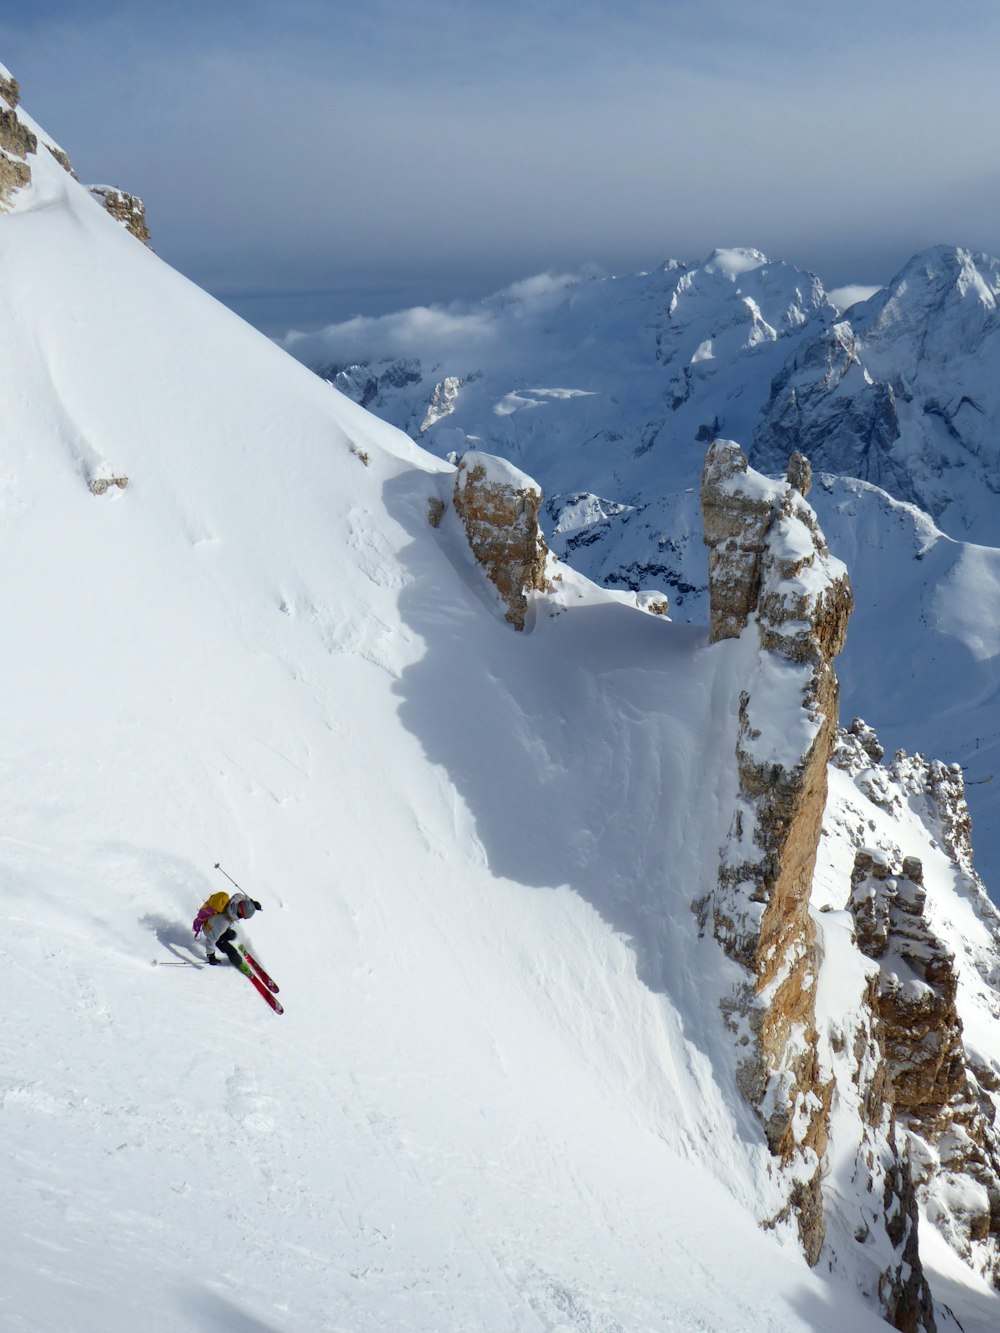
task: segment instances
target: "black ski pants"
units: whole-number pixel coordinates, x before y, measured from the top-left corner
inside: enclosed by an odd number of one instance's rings
[[[237,968],[242,965],[242,959],[232,941],[237,937],[234,929],[229,928],[217,939],[215,947],[225,953],[232,965]]]

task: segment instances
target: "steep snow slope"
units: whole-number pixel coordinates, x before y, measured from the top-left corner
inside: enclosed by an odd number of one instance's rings
[[[170,271],[113,223],[56,164],[39,160],[13,214],[0,218],[4,653],[0,654],[1,1101],[4,1149],[0,1288],[4,1326],[13,1330],[258,1329],[833,1329],[881,1327],[870,1306],[807,1270],[787,1231],[760,1232],[772,1202],[767,1149],[731,1084],[717,1013],[703,999],[725,987],[729,970],[688,907],[713,872],[735,781],[729,724],[737,703],[739,650],[640,612],[566,571],[557,592],[537,600],[532,633],[514,635],[453,530],[429,528],[425,512],[451,470],[339,396]],[[192,960],[187,928],[219,860],[265,903],[252,933],[287,1002],[279,1020],[231,970],[150,965]],[[129,485],[93,495],[87,483],[114,475]]]
[[[1000,717],[997,710],[1000,652],[996,626],[1000,602],[1000,550],[953,541],[939,530],[919,509],[899,502],[864,482],[821,476],[810,495],[831,545],[849,565],[857,601],[847,645],[838,665],[844,715],[860,714],[878,723],[877,729],[889,752],[901,747],[962,764],[966,771],[968,799],[973,818],[976,864],[996,899],[1000,885]]]

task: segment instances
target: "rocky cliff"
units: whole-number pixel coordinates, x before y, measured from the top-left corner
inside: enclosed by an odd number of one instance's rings
[[[103,185],[90,185],[90,192],[113,218],[142,243],[150,245],[151,237],[146,220],[145,205],[141,199],[115,187]]]
[[[816,914],[815,877],[826,825],[856,818],[841,796],[829,797],[828,772],[833,756],[881,799],[904,780],[903,771],[882,782],[873,773],[884,755],[872,729],[856,721],[850,733],[837,731],[837,682],[832,663],[844,644],[852,598],[845,567],[832,557],[808,503],[809,467],[803,456],[789,460],[787,480],[776,483],[752,471],[738,445],[717,439],[705,459],[703,498],[714,641],[739,640],[744,673],[735,741],[739,794],[712,901],[701,907],[723,949],[744,969],[744,979],[723,1001],[723,1017],[737,1044],[736,1080],[785,1176],[785,1208],[772,1221],[794,1218],[806,1258],[869,1273],[869,1289],[895,1328],[931,1332],[936,1326],[932,1297],[920,1260],[920,1203],[928,1201],[932,1172],[948,1173],[949,1186],[933,1192],[940,1217],[967,1259],[992,1228],[992,1114],[963,1054],[952,958],[924,919],[923,873],[915,857],[899,858],[900,873],[889,877],[888,862],[858,848],[853,880],[839,880],[825,845],[822,870],[841,906],[847,901],[856,941]],[[910,766],[904,774],[914,793],[936,806],[920,814],[921,837],[934,827],[943,846],[952,840],[955,866],[968,849],[960,798],[936,801],[951,771],[931,764],[922,778]],[[887,956],[908,961],[904,979],[871,963]]]
[[[718,440],[708,450],[702,484],[713,641],[740,636],[753,620],[759,653],[740,701],[736,747],[739,776],[739,799],[711,908],[716,939],[746,970],[746,980],[726,1016],[746,1044],[738,1072],[741,1089],[760,1117],[772,1153],[795,1171],[789,1198],[809,1263],[817,1262],[824,1238],[821,1182],[831,1084],[822,1078],[817,1060],[814,989],[818,963],[809,899],[826,794],[826,772],[837,722],[837,684],[831,661],[843,645],[852,598],[845,568],[829,554],[812,511],[791,481],[774,483],[749,469],[743,452],[734,442]],[[801,485],[808,486],[806,461],[796,458],[791,471]]]
[[[1000,1056],[983,1038],[984,1024],[1000,1016],[1000,920],[972,866],[970,824],[959,767],[900,753],[886,766],[874,732],[858,719],[838,740],[833,762],[852,778],[859,793],[893,822],[873,821],[854,807],[848,819],[855,849],[849,902],[858,949],[875,963],[867,999],[886,1069],[884,1100],[892,1109],[926,1214],[965,1261],[996,1284],[1000,1279]],[[906,823],[914,818],[931,834],[929,877],[922,859],[907,853]],[[950,881],[951,895],[942,895],[942,881]]]
[[[529,592],[546,588],[545,568],[548,551],[537,520],[543,494],[537,484],[511,465],[485,454],[470,451],[462,459],[456,472],[452,497],[455,510],[461,520],[473,555],[497,590],[504,604],[506,619],[518,630],[524,630]]]
[[[28,157],[37,151],[37,138],[17,114],[20,97],[19,85],[6,69],[0,66],[0,210],[6,205],[16,190],[22,188],[30,182],[31,172]]]

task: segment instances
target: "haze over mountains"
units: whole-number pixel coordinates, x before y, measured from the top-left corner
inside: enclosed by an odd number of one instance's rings
[[[678,560],[695,561],[699,502],[712,557],[684,624],[626,586],[604,587],[548,553],[536,520],[540,488],[523,470],[529,446],[573,470],[535,421],[574,417],[599,390],[553,349],[546,379],[507,384],[494,402],[525,447],[503,459],[459,424],[466,385],[426,384],[427,407],[464,455],[453,465],[335,391],[160,262],[134,233],[135,208],[76,182],[64,152],[21,109],[16,81],[0,66],[0,537],[4,550],[0,776],[0,1122],[3,1132],[0,1303],[11,1330],[382,1330],[613,1333],[796,1330],[995,1329],[1000,1301],[1000,921],[974,869],[961,771],[930,758],[886,756],[871,726],[837,727],[836,657],[850,628],[849,542],[896,527],[923,557],[885,565],[904,588],[915,564],[949,587],[980,587],[976,550],[941,537],[929,519],[862,482],[829,482],[845,550],[817,523],[805,460],[768,480],[717,427],[683,446],[689,536],[676,529]],[[836,315],[817,286],[780,269],[772,285],[756,256],[723,254],[690,278],[692,369],[659,363],[692,427],[716,387],[734,435],[754,380],[746,367],[822,337]],[[587,357],[635,375],[618,440],[608,408],[592,449],[604,472],[655,478],[658,441],[642,437],[658,402],[628,350],[652,330],[671,356],[658,301],[685,277],[680,269],[625,287],[619,340]],[[253,938],[283,992],[280,1020],[230,968],[201,968],[188,923],[218,879],[217,860],[264,904]],[[556,325],[577,287],[542,293],[524,344]],[[940,635],[973,645],[972,604],[948,598]],[[744,280],[756,294],[718,328],[707,310]],[[604,532],[599,502],[576,500],[577,532]],[[649,513],[637,482],[621,503]]]

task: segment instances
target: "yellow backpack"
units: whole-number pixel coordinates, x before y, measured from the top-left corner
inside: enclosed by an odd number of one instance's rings
[[[231,895],[224,891],[219,891],[209,896],[200,909],[193,923],[193,932],[196,938],[208,920],[215,915],[224,912],[229,903]]]

